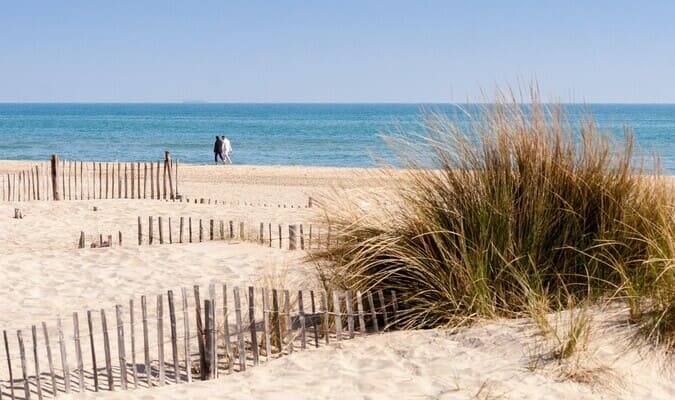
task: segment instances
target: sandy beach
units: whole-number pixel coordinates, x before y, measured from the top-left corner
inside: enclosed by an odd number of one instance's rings
[[[105,309],[136,299],[200,285],[259,286],[270,279],[290,289],[317,289],[310,264],[304,261],[304,251],[273,248],[246,240],[218,240],[199,243],[136,245],[138,216],[145,222],[149,217],[209,219],[243,222],[254,232],[259,225],[315,224],[322,210],[307,207],[309,197],[318,199],[328,193],[341,193],[345,196],[382,193],[386,186],[377,170],[311,167],[180,165],[179,193],[188,198],[219,200],[210,204],[130,199],[0,202],[0,266],[3,272],[0,291],[3,306],[0,327],[13,335],[19,328],[28,334],[31,326],[45,321],[53,334],[57,315],[65,318],[66,336],[71,335],[70,314]],[[547,345],[537,336],[531,320],[490,321],[463,329],[391,332],[369,335],[274,359],[240,373],[226,374],[212,381],[137,390],[95,393],[90,383],[85,393],[75,393],[66,398],[136,398],[140,399],[237,398],[302,398],[313,399],[372,398],[441,399],[490,398],[536,399],[623,398],[666,399],[675,397],[675,380],[671,366],[647,345],[632,342],[625,332],[614,329],[624,317],[614,304],[605,309],[595,309],[592,314],[598,328],[582,356],[592,360],[588,379],[564,379],[554,367],[532,368],[532,356]],[[107,248],[77,248],[80,232],[86,232],[88,244],[102,235],[123,233],[124,245]],[[15,172],[30,166],[32,162],[0,161],[0,175]],[[9,372],[0,358],[0,379],[6,381]],[[21,208],[24,218],[14,220],[14,208]],[[4,397],[10,392],[6,385],[1,388]],[[42,366],[46,365],[43,354],[39,356]],[[83,344],[86,355],[90,344]]]

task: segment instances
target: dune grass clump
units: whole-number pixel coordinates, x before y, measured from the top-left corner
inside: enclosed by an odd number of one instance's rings
[[[423,144],[398,137],[390,139],[398,148],[410,149],[400,156],[406,171],[389,171],[386,178],[397,185],[394,191],[401,204],[396,208],[374,212],[354,204],[331,207],[328,201],[325,218],[334,237],[331,248],[313,253],[323,282],[330,286],[365,291],[374,288],[396,291],[400,298],[400,323],[407,327],[455,326],[481,318],[531,316],[602,298],[622,298],[630,305],[632,321],[641,324],[650,337],[672,345],[675,338],[675,272],[674,195],[656,167],[648,173],[636,159],[630,130],[619,143],[599,131],[590,117],[573,126],[560,107],[548,107],[541,102],[535,90],[525,106],[512,95],[499,94],[495,102],[481,108],[468,128],[442,115],[426,114]]]

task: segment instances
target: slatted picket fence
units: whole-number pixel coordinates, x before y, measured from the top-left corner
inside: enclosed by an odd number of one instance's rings
[[[218,240],[233,240],[246,241],[258,243],[267,247],[307,250],[326,248],[331,244],[330,227],[312,224],[278,224],[266,223],[252,224],[242,221],[185,217],[174,218],[161,216],[144,218],[139,216],[137,220],[137,245],[197,243]],[[89,235],[81,232],[77,242],[78,248],[93,247],[114,247],[115,234],[97,234]],[[117,246],[122,245],[122,235],[121,230],[118,235]]]
[[[247,207],[276,208],[290,208],[299,209],[316,207],[316,202],[309,196],[307,204],[289,203],[270,203],[258,201],[254,202],[242,200],[222,200],[207,198],[194,198],[179,196],[176,201],[197,204],[216,205],[220,205],[234,207],[238,207],[242,206]]]
[[[35,165],[23,171],[5,174],[0,175],[0,200],[4,201],[15,202],[46,200],[51,200],[51,191],[49,175],[49,165],[46,163],[36,163]]]
[[[303,350],[391,329],[395,326],[398,316],[398,304],[395,292],[362,292],[336,291],[331,293],[309,290],[292,291],[272,288],[232,287],[209,284],[207,293],[200,293],[200,286],[194,286],[192,292],[182,287],[180,297],[171,290],[153,297],[131,298],[127,304],[117,304],[113,310],[98,309],[56,318],[56,325],[41,324],[31,326],[30,330],[2,331],[7,368],[0,377],[0,395],[12,399],[53,398],[62,393],[120,390],[169,385],[216,378],[221,375],[242,371],[266,361]]]
[[[49,163],[39,163],[28,170],[0,176],[0,198],[4,201],[55,200],[128,199],[160,199],[169,200],[178,198],[178,160],[172,160],[170,153],[166,151],[164,160],[155,162],[107,162],[60,160],[55,154]]]

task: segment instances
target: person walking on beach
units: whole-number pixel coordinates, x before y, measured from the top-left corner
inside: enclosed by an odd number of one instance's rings
[[[222,144],[222,153],[227,161],[228,163],[232,164],[232,160],[230,159],[229,155],[232,151],[232,148],[229,139],[227,138],[223,135],[221,138]]]
[[[214,146],[214,160],[217,165],[218,163],[219,156],[221,160],[224,164],[225,162],[223,158],[223,143],[220,137],[216,135],[216,140]]]

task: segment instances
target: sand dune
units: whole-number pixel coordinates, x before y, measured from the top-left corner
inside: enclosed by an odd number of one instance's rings
[[[308,197],[336,191],[346,196],[379,191],[387,184],[372,170],[297,167],[181,166],[179,191],[187,197],[226,200],[227,204],[192,204],[154,200],[89,200],[81,201],[0,203],[0,267],[3,272],[0,288],[3,311],[0,315],[0,328],[13,332],[47,320],[51,331],[58,314],[67,320],[73,311],[108,309],[145,294],[151,296],[198,284],[258,285],[267,277],[283,272],[286,288],[315,288],[303,252],[283,250],[237,240],[165,245],[137,246],[137,217],[162,216],[175,222],[180,217],[242,221],[255,232],[260,222],[278,224],[314,222],[319,210],[306,208]],[[242,373],[223,376],[215,381],[122,392],[73,394],[71,398],[137,398],[141,399],[194,398],[412,398],[530,398],[675,398],[675,376],[646,345],[635,346],[612,330],[599,332],[586,354],[598,365],[598,380],[563,378],[551,364],[531,370],[531,356],[542,349],[542,341],[529,321],[490,321],[454,332],[446,330],[395,332],[364,337],[276,359]],[[86,232],[88,244],[100,234],[123,233],[124,246],[99,249],[77,249],[80,230]],[[600,326],[617,326],[616,314],[596,309],[594,316]],[[4,162],[0,162],[0,174],[22,169],[31,162]],[[14,208],[23,210],[24,219],[12,219]],[[0,379],[7,379],[7,370],[0,361]]]

